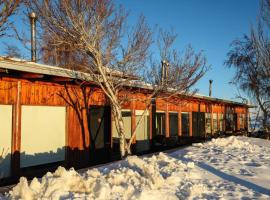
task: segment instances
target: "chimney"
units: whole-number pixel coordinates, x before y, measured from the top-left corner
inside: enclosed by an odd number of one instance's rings
[[[168,78],[169,64],[166,60],[164,60],[161,62],[162,66],[161,78],[161,82],[162,84],[166,83]]]
[[[32,62],[36,62],[37,58],[36,60],[36,23],[37,17],[35,12],[31,12],[30,14],[29,12],[29,16],[31,28],[31,60]]]
[[[162,65],[161,74],[161,84],[163,85],[165,81],[165,67],[166,61],[164,60],[162,61],[161,62],[161,67]]]
[[[169,64],[166,60],[165,69],[165,80],[167,83],[168,78],[169,68]]]
[[[212,94],[212,86],[213,80],[209,80],[209,95],[211,98]]]

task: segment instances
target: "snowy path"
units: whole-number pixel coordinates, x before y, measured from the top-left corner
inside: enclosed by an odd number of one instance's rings
[[[141,199],[152,200],[195,199],[270,199],[270,142],[265,140],[242,137],[230,137],[217,139],[207,143],[194,145],[168,154],[161,153],[150,157],[142,157],[132,156],[123,161],[98,168],[91,169],[84,173],[80,174],[73,169],[67,170],[61,167],[53,173],[48,173],[41,180],[35,179],[28,185],[26,178],[21,178],[20,183],[8,194],[0,199],[62,199]]]

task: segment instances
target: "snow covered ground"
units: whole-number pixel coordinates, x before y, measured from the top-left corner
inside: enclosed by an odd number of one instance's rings
[[[194,145],[168,154],[162,153],[148,157],[142,157],[132,156],[123,161],[79,173],[72,169],[68,170],[60,167],[53,173],[48,172],[42,179],[34,179],[28,184],[26,178],[21,178],[19,183],[7,195],[0,197],[3,199],[98,199],[133,199],[156,200],[191,199],[270,199],[270,142],[265,140],[243,137],[230,137],[228,138],[213,139],[211,142],[194,144]]]

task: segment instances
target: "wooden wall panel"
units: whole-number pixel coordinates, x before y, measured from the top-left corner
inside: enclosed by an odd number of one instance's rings
[[[8,78],[2,77],[0,80],[0,104],[11,104],[15,106],[13,117],[14,121],[13,124],[13,137],[17,138],[13,145],[13,152],[18,151],[20,148],[19,142],[20,136],[20,128],[15,129],[15,124],[20,118],[20,105],[35,105],[58,106],[67,106],[67,144],[71,151],[77,151],[79,152],[88,150],[90,145],[85,108],[83,110],[83,117],[84,119],[83,126],[85,130],[85,137],[82,133],[82,129],[75,111],[62,97],[68,98],[67,90],[70,94],[74,90],[82,99],[82,94],[78,86],[69,84],[65,87],[64,85],[52,82],[32,81],[24,79]],[[213,108],[212,112],[217,113],[224,113],[225,109],[225,103],[218,103],[201,99],[192,98],[178,99],[174,97],[168,100],[160,99],[155,100],[157,105],[156,110],[179,112],[180,117],[181,112],[190,112],[190,119],[192,119],[192,111],[198,112],[199,104],[200,104],[200,112],[211,112],[211,106]],[[129,95],[129,97],[134,99],[134,103],[127,103],[122,105],[124,109],[142,110],[146,109],[147,104],[143,101],[148,98],[146,93],[136,93],[122,94],[125,95]],[[88,86],[91,91],[91,97],[88,103],[90,105],[104,105],[108,103],[104,94],[101,89]],[[248,113],[247,108],[242,106],[228,105],[235,108],[235,113]],[[68,154],[69,159],[76,161],[81,159],[80,154],[73,154]],[[18,81],[21,81],[21,91],[19,101],[17,101],[18,91]],[[190,133],[192,136],[192,120],[190,120]],[[181,123],[179,126],[179,136],[181,133]],[[75,98],[75,94],[71,94],[71,97]],[[62,92],[63,97],[59,96]],[[19,108],[15,108],[17,104]],[[85,139],[85,147],[83,142]],[[152,123],[150,126],[152,130]],[[81,99],[80,103],[82,103]]]
[[[62,106],[67,104],[63,101],[65,100],[59,96],[60,91],[64,91],[64,87],[52,84],[41,83],[37,82],[38,83],[24,82],[26,81],[22,82],[22,96],[21,103],[24,105],[43,105],[58,106]]]
[[[159,111],[166,111],[167,107],[167,102],[161,99],[157,99],[156,102],[156,110]]]
[[[239,114],[241,113],[242,114],[246,114],[247,113],[247,109],[245,107],[241,107],[239,106],[235,108],[235,112]]]
[[[17,86],[17,82],[8,81],[2,80],[0,78],[0,104],[15,104],[16,100]]]
[[[200,103],[200,112],[206,112],[206,107],[204,103]]]

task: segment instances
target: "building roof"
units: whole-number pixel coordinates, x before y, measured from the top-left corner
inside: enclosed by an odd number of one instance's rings
[[[77,79],[87,81],[92,81],[91,76],[88,74],[84,72],[77,71],[49,65],[41,64],[20,59],[3,57],[0,57],[0,69],[11,70],[19,71],[23,72],[40,74],[52,76],[64,77],[73,79]],[[243,106],[254,107],[254,106],[243,103],[238,102],[224,99],[216,98],[208,96],[196,94],[191,96],[194,98],[200,99],[217,102],[238,105]],[[129,86],[133,86],[144,89],[148,89],[150,90],[154,88],[151,85],[137,80],[133,80]]]

